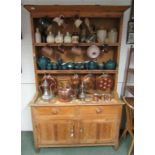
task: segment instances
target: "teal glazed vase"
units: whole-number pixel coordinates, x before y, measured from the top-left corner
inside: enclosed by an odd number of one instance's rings
[[[46,68],[48,69],[46,70],[52,70],[53,68],[53,64],[49,62],[50,63],[48,63]]]
[[[89,64],[89,68],[87,69],[93,70],[97,69],[98,64],[96,64],[98,63],[94,61],[90,61]]]
[[[105,69],[109,70],[113,70],[116,69],[116,62],[112,60],[108,60],[105,64]]]
[[[47,65],[49,62],[47,58],[43,56],[41,56],[38,60],[38,65],[39,69],[44,70],[46,69]]]

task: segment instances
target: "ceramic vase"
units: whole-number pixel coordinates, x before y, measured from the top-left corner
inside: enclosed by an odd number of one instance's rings
[[[47,43],[54,43],[54,37],[52,33],[53,32],[49,32],[49,33],[46,39]]]
[[[35,37],[35,42],[37,43],[41,43],[41,35],[39,31],[39,28],[36,28]]]

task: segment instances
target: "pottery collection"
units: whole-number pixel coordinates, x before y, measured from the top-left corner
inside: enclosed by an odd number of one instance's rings
[[[38,56],[37,61],[38,69],[43,70],[104,70],[115,70],[117,65],[115,61],[110,59],[104,62],[98,61],[100,56],[103,52],[102,48],[98,46],[94,43],[117,43],[118,33],[115,27],[113,29],[107,30],[102,27],[100,27],[97,31],[96,27],[91,24],[91,20],[88,18],[82,19],[78,18],[74,19],[73,28],[81,31],[73,31],[72,33],[67,30],[63,31],[58,30],[56,33],[52,33],[53,31],[53,24],[56,24],[59,28],[64,26],[66,24],[64,18],[61,14],[60,16],[56,17],[52,20],[47,17],[40,18],[38,21],[38,26],[35,31],[35,43],[49,43],[47,46],[39,47],[40,52]],[[113,76],[106,74],[95,76],[91,75],[93,74],[81,75],[75,74],[71,76],[70,81],[66,84],[62,84],[57,82],[56,78],[50,75],[45,75],[42,80],[40,86],[41,94],[42,94],[41,98],[45,101],[50,101],[56,94],[59,101],[64,102],[70,102],[74,98],[84,100],[87,96],[86,94],[87,90],[94,90],[94,88],[98,90],[105,91],[113,89],[114,83]],[[65,54],[67,48],[70,48],[70,53],[75,57],[84,56],[84,60],[80,62],[81,61],[72,61],[75,59],[69,60],[62,60],[63,56],[55,57],[53,61],[53,56],[56,48],[58,49],[57,51],[62,54]],[[101,100],[101,96],[96,93],[92,97],[92,101],[97,101]],[[80,47],[79,43],[91,43],[90,46],[84,48]],[[50,43],[53,44],[60,44],[60,46],[56,47],[50,47]],[[64,44],[70,44],[66,48]],[[102,97],[106,99],[106,96]],[[73,46],[69,46],[73,44]]]

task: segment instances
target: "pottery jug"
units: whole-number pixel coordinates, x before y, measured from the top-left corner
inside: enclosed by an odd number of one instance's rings
[[[59,30],[58,33],[56,37],[55,38],[55,43],[63,43],[63,36],[60,32]]]
[[[41,35],[39,31],[39,28],[36,28],[35,37],[35,42],[37,43],[41,43]]]
[[[51,90],[51,87],[50,87],[48,82],[47,79],[45,79],[40,86],[41,87],[39,87],[42,93],[42,98],[44,101],[48,101],[52,99],[54,96]]]
[[[52,33],[53,32],[49,32],[49,33],[46,39],[47,43],[54,43],[54,37]]]
[[[71,43],[72,39],[71,41],[71,34],[70,36],[69,32],[67,32],[65,37],[64,38],[64,43]]]
[[[101,29],[97,31],[97,39],[99,43],[104,43],[105,40],[107,35],[107,31],[105,29]]]

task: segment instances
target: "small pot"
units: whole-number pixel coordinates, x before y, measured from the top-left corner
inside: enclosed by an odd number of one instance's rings
[[[108,60],[105,64],[105,69],[109,70],[113,70],[116,69],[116,63],[112,60]]]
[[[103,70],[105,65],[104,63],[100,63],[102,64],[98,64],[98,68],[99,70]]]
[[[67,63],[62,63],[61,66],[62,71],[63,70],[67,70]]]
[[[97,69],[97,63],[94,61],[90,61],[89,64],[89,68],[88,69],[92,70]]]
[[[58,68],[58,64],[57,63],[53,63],[53,70],[57,70]]]
[[[85,69],[89,69],[89,62],[91,61],[85,61],[84,64]]]
[[[48,69],[46,70],[52,70],[53,68],[53,64],[49,62],[50,63],[48,63],[46,68]]]

